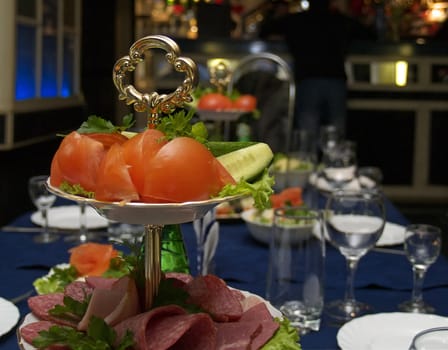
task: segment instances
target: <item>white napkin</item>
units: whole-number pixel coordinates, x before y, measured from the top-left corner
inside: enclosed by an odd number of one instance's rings
[[[216,219],[215,209],[212,209],[205,214],[203,218],[199,219],[193,221],[193,227],[196,235],[197,245],[197,266],[199,275],[204,275],[208,274],[211,262],[215,254],[219,239],[219,223]]]

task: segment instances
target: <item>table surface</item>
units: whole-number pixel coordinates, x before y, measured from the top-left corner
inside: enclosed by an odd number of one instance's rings
[[[0,231],[0,270],[2,281],[0,285],[0,296],[6,299],[13,298],[30,290],[35,279],[47,273],[48,269],[56,264],[68,261],[68,249],[72,246],[61,239],[51,244],[35,244],[32,240],[34,233],[21,233]],[[243,222],[236,220],[220,221],[220,231],[219,242],[214,261],[214,273],[225,280],[230,286],[264,296],[268,258],[268,246],[254,240]],[[411,294],[412,274],[410,265],[404,255],[393,254],[371,251],[361,259],[355,278],[355,296],[360,301],[366,302],[373,306],[373,312],[396,312],[399,303],[409,298]],[[444,256],[440,256],[436,263],[430,267],[425,281],[424,299],[436,307],[436,314],[448,317],[448,259]],[[343,297],[346,275],[344,258],[335,248],[327,244],[326,261],[325,302]],[[330,350],[338,348],[336,336],[339,328],[328,323],[324,314],[321,329],[317,332],[310,333],[301,337],[301,342],[303,350],[314,349]],[[191,264],[192,275],[196,273],[195,262],[195,236],[191,223],[182,224],[183,233]],[[387,218],[389,222],[405,225],[410,222],[388,201],[387,210]],[[17,350],[16,329],[0,338],[0,350]],[[30,220],[31,213],[25,213],[10,224],[21,226],[34,226]],[[26,300],[17,304],[23,318],[29,311]],[[396,249],[403,248],[396,245]]]

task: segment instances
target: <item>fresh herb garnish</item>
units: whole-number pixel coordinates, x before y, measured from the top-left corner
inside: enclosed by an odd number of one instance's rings
[[[78,273],[76,269],[72,266],[68,265],[63,267],[54,267],[49,275],[37,279],[32,283],[39,295],[40,294],[45,294],[57,292],[63,292],[66,285],[74,281],[78,277]]]
[[[171,114],[164,116],[160,118],[160,122],[157,126],[157,129],[163,132],[168,140],[171,140],[177,137],[185,136],[190,137],[195,139],[199,142],[203,143],[207,140],[208,132],[206,127],[203,122],[197,122],[192,125],[191,120],[194,115],[194,110],[185,111],[185,109],[181,109]]]
[[[91,297],[87,297],[82,301],[78,301],[66,295],[63,299],[63,305],[55,305],[53,309],[49,310],[49,314],[58,318],[76,322],[80,322],[85,313],[87,309]]]
[[[84,134],[91,133],[112,133],[124,131],[128,129],[134,125],[135,121],[132,114],[128,114],[123,117],[122,126],[116,126],[111,122],[99,116],[93,115],[88,117],[87,121],[83,122],[77,132]]]
[[[36,348],[43,349],[55,344],[68,346],[71,350],[124,350],[134,346],[133,334],[128,330],[119,344],[115,345],[117,335],[113,328],[106,324],[100,317],[92,316],[89,323],[87,334],[67,326],[51,326],[48,331],[43,331],[39,332],[39,336],[34,339],[33,344]]]
[[[88,198],[94,198],[95,194],[93,191],[87,191],[79,184],[70,184],[66,181],[64,181],[60,184],[59,188],[60,190],[69,194],[75,195]]]
[[[270,195],[273,193],[272,187],[274,183],[274,178],[269,173],[268,169],[265,169],[260,179],[252,183],[242,180],[236,184],[228,184],[223,187],[219,194],[220,197],[230,196],[237,195],[243,195],[252,196],[254,200],[254,207],[260,210],[266,209],[271,207]]]

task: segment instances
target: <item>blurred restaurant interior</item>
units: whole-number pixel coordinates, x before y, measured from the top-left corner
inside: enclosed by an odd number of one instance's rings
[[[215,62],[226,62],[230,67],[249,54],[268,52],[275,54],[290,62],[288,52],[282,40],[259,40],[258,31],[266,13],[273,6],[287,5],[290,11],[306,11],[308,1],[220,0],[1,0],[0,5],[0,50],[2,77],[0,81],[0,156],[2,167],[0,174],[0,223],[5,224],[24,211],[34,208],[27,193],[27,180],[32,175],[49,173],[51,158],[60,142],[59,134],[75,129],[90,115],[94,114],[116,121],[131,111],[118,97],[112,78],[112,69],[116,60],[126,54],[134,41],[147,35],[160,34],[172,37],[178,44],[184,56],[192,58],[205,73]],[[349,90],[347,136],[358,144],[358,165],[379,167],[383,173],[383,187],[386,194],[404,213],[448,227],[448,137],[448,36],[436,37],[448,13],[448,1],[436,0],[337,0],[337,5],[340,10],[358,19],[375,30],[378,39],[374,42],[353,42],[346,63]],[[143,91],[169,92],[178,86],[181,78],[164,60],[163,53],[155,53],[135,72],[134,85]]]

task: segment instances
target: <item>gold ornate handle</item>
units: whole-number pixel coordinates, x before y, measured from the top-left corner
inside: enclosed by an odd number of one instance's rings
[[[125,100],[127,105],[133,104],[135,111],[140,112],[148,111],[149,117],[148,124],[156,124],[159,113],[170,113],[177,107],[182,107],[184,103],[192,101],[191,93],[198,83],[198,70],[196,64],[192,59],[185,57],[179,57],[180,50],[176,42],[166,36],[158,35],[154,35],[141,38],[132,45],[128,55],[121,58],[116,62],[113,71],[113,80],[115,85],[119,92],[119,100]],[[165,56],[167,60],[174,68],[178,72],[185,72],[186,76],[181,86],[177,87],[175,91],[167,95],[164,94],[160,95],[155,92],[149,93],[141,93],[132,85],[126,83],[126,74],[135,70],[137,64],[143,61],[145,57],[145,50],[154,49],[162,49],[167,52]]]

